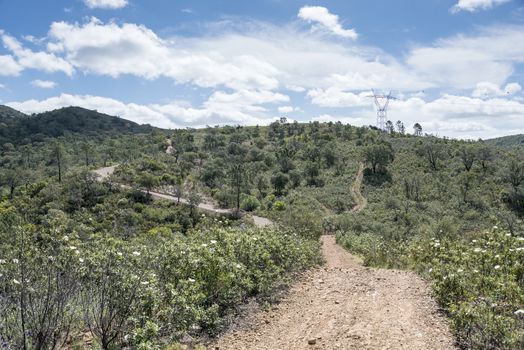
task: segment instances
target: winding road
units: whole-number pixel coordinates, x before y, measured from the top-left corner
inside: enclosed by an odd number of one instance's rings
[[[446,320],[431,297],[430,289],[427,283],[413,272],[387,269],[364,268],[360,260],[335,243],[334,235],[326,235],[321,238],[325,265],[307,271],[295,283],[281,302],[267,311],[255,311],[239,319],[222,335],[207,345],[208,349],[229,350],[350,349],[406,349],[413,350],[452,349],[456,348]],[[357,203],[352,211],[357,212],[365,208],[367,202],[360,192],[364,167],[361,163],[352,190]],[[96,170],[101,180],[112,174],[115,166]],[[199,208],[219,213],[230,212],[223,209],[217,209],[207,204],[200,204]],[[272,222],[262,217],[254,217],[256,226],[267,226]],[[174,196],[154,192],[150,192],[154,198],[177,200]]]

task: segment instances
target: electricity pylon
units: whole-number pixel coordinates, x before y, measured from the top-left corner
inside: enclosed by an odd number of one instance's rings
[[[373,95],[368,97],[373,97],[377,110],[377,122],[376,127],[380,130],[385,130],[385,126],[387,119],[387,110],[389,103],[389,101],[396,98],[391,95],[391,90],[387,95],[383,94],[377,94],[372,88]]]

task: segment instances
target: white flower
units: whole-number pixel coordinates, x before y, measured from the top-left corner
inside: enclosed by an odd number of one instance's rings
[[[16,259],[12,259],[12,262],[16,264],[20,263],[19,262],[19,260],[15,258]]]
[[[476,238],[475,240],[472,240],[472,243],[477,243],[477,242]]]
[[[457,273],[462,273],[463,271],[463,269],[459,269],[458,268]]]
[[[207,244],[204,243],[200,245],[203,247],[207,247]]]
[[[70,246],[69,249],[72,250],[77,250],[77,247],[74,246]]]
[[[200,216],[205,217],[206,215],[204,213]]]
[[[519,247],[514,250],[519,251],[520,251],[524,250],[524,247]]]
[[[518,316],[519,315],[524,315],[524,309],[520,309],[518,310],[517,310],[513,313]]]
[[[522,241],[524,241],[524,237],[518,237],[517,240]]]
[[[0,264],[5,264],[6,262],[6,260],[4,259],[0,259]]]
[[[48,256],[48,258],[50,261],[54,261],[55,259],[55,257],[53,256]]]
[[[434,245],[434,247],[440,247],[440,243],[436,242]]]
[[[141,284],[143,285],[147,285],[150,283],[147,281],[141,281]]]
[[[494,229],[498,229],[498,226],[494,225],[493,228]]]
[[[215,240],[211,240],[210,242],[211,244],[215,244],[218,242]]]
[[[188,277],[188,281],[192,283],[196,282],[195,281],[195,279],[189,278]]]
[[[496,270],[500,269],[500,265],[495,265],[494,268]]]
[[[507,237],[510,237],[511,235],[512,234],[508,233],[504,235]]]
[[[476,270],[473,270],[474,273],[478,273],[479,271],[475,269]]]
[[[430,273],[434,270],[431,268],[427,271]]]
[[[20,281],[16,280],[18,279],[13,279],[13,283],[16,284],[20,284]]]
[[[476,248],[475,247],[474,252],[478,252],[476,253],[481,252],[481,248]]]
[[[123,253],[121,252],[117,252],[118,257],[119,256],[123,256]]]
[[[63,240],[67,242],[68,240],[69,242],[69,238],[67,235],[63,237]]]
[[[82,263],[84,262],[84,259],[83,258],[79,258],[79,262]]]
[[[137,251],[133,251],[132,254],[135,256],[140,256],[141,253]]]
[[[75,254],[78,254],[76,255],[80,254],[80,251],[79,250],[75,250]]]
[[[496,257],[494,258],[500,258],[500,255],[498,254],[494,256]]]
[[[236,264],[236,268],[241,268],[241,265],[240,264]]]

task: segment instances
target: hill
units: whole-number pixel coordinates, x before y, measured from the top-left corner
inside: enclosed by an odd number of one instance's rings
[[[432,283],[435,299],[447,314],[459,346],[470,349],[524,349],[524,268],[521,261],[524,253],[524,156],[486,143],[406,135],[402,129],[389,133],[337,123],[287,123],[285,118],[266,127],[231,126],[173,130],[166,141],[166,132],[155,128],[148,133],[120,133],[107,116],[101,119],[108,131],[95,123],[91,127],[77,128],[83,117],[71,126],[66,119],[54,127],[72,131],[59,138],[48,137],[41,143],[4,145],[0,157],[3,200],[0,205],[0,258],[9,263],[0,281],[0,289],[11,293],[0,304],[0,312],[9,312],[8,323],[0,324],[0,334],[10,333],[11,348],[21,348],[25,334],[39,334],[37,321],[49,317],[42,306],[43,314],[19,313],[19,287],[31,292],[31,300],[45,306],[49,285],[66,284],[50,292],[73,291],[67,295],[59,294],[66,311],[53,310],[65,319],[85,320],[93,330],[93,338],[102,348],[143,347],[151,343],[160,348],[188,337],[218,334],[240,305],[252,297],[272,299],[275,290],[293,273],[317,264],[320,256],[319,236],[326,233],[336,234],[337,244],[361,256],[367,266],[412,269]],[[60,321],[46,331],[66,338],[70,333],[82,337],[86,323]],[[240,209],[232,218],[217,217],[197,211],[200,203]],[[90,169],[118,164],[108,183],[99,183]],[[271,219],[277,225],[267,228],[254,228],[248,212]],[[359,298],[344,288],[336,288],[341,294],[337,309],[346,302],[351,309]],[[118,310],[114,321],[102,314],[97,321],[101,304],[113,303]],[[21,315],[34,318],[29,331],[19,329]],[[188,201],[151,200],[154,192]],[[48,114],[40,115],[39,125],[58,120]],[[32,275],[20,278],[20,260]],[[328,278],[320,277],[325,288],[331,286]],[[377,294],[377,306],[387,298]]]
[[[503,148],[512,149],[510,148],[523,147],[524,145],[524,134],[519,134],[515,135],[505,136],[502,137],[485,140],[485,142],[491,145]]]
[[[101,133],[111,133],[126,134],[150,132],[153,128],[148,125],[140,125],[134,122],[117,117],[78,107],[68,107],[29,116],[6,106],[0,106],[0,144],[9,143],[17,144],[41,141],[46,138],[63,136],[67,133],[75,133],[87,135],[95,135]]]

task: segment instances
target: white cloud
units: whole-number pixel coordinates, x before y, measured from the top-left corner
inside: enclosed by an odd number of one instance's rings
[[[510,83],[506,85],[503,89],[498,85],[490,82],[481,82],[476,85],[476,87],[472,93],[472,96],[478,98],[490,98],[503,96],[508,95],[513,95],[521,91],[522,87],[517,83]]]
[[[304,6],[299,10],[298,17],[310,23],[317,23],[319,27],[324,29],[338,36],[355,40],[358,36],[357,32],[353,29],[344,29],[339,22],[339,18],[336,14],[331,14],[327,8],[319,6]]]
[[[128,5],[128,0],[84,0],[85,5],[91,8],[115,9],[123,8],[124,7]]]
[[[483,29],[472,35],[457,35],[453,37],[438,40],[432,46],[421,46],[413,48],[409,53],[406,60],[407,65],[413,69],[421,78],[430,82],[439,87],[450,87],[462,89],[471,89],[480,81],[488,81],[499,85],[505,82],[513,73],[516,64],[524,63],[524,45],[515,44],[524,41],[524,26],[492,26]]]
[[[52,81],[42,80],[36,79],[38,80],[35,80],[31,81],[31,85],[35,87],[46,89],[54,89],[52,88],[56,87],[57,83]]]
[[[474,12],[478,10],[485,10],[508,2],[512,0],[459,0],[457,4],[454,5],[451,9],[451,13],[456,13],[461,11],[465,11]]]
[[[312,103],[323,107],[350,107],[371,106],[373,102],[368,96],[371,96],[371,92],[362,92],[357,94],[353,92],[344,91],[335,87],[331,87],[327,89],[313,89],[308,91],[307,95],[311,100]]]
[[[278,107],[278,112],[281,113],[289,113],[302,111],[299,107],[287,106],[282,106]]]
[[[286,95],[265,91],[250,91],[244,90],[231,93],[218,91],[214,93],[199,107],[193,107],[181,102],[174,102],[163,104],[153,104],[143,105],[132,103],[125,103],[115,99],[97,96],[63,94],[43,100],[32,100],[6,103],[11,107],[26,113],[36,113],[68,106],[78,106],[89,109],[95,109],[106,114],[115,115],[140,123],[145,123],[164,128],[174,128],[191,126],[196,127],[218,124],[241,124],[245,125],[268,124],[273,120],[273,116],[267,115],[264,105],[290,101]]]
[[[23,67],[17,63],[13,57],[9,55],[0,55],[0,76],[16,76],[20,74],[20,73],[23,69]]]
[[[62,58],[55,55],[55,54],[39,51],[41,52],[35,52],[29,49],[23,47],[19,41],[10,35],[0,32],[0,36],[5,47],[15,56],[17,60],[16,64],[24,69],[27,68],[41,70],[51,73],[60,71],[70,76],[74,73],[74,69],[72,65]]]
[[[145,26],[127,23],[120,26],[114,23],[104,24],[95,18],[83,25],[58,22],[52,23],[49,35],[53,41],[48,45],[51,50],[64,53],[69,61],[77,68],[89,72],[117,77],[124,74],[130,74],[149,79],[153,79],[163,76],[171,78],[180,83],[190,83],[203,87],[224,86],[235,89],[255,88],[272,89],[278,86],[277,69],[266,62],[246,53],[227,58],[219,51],[221,47],[216,47],[212,50],[203,52],[195,49],[193,41],[175,40],[170,41],[162,39]]]
[[[5,85],[1,83],[0,84],[0,89],[7,89],[6,85]]]

